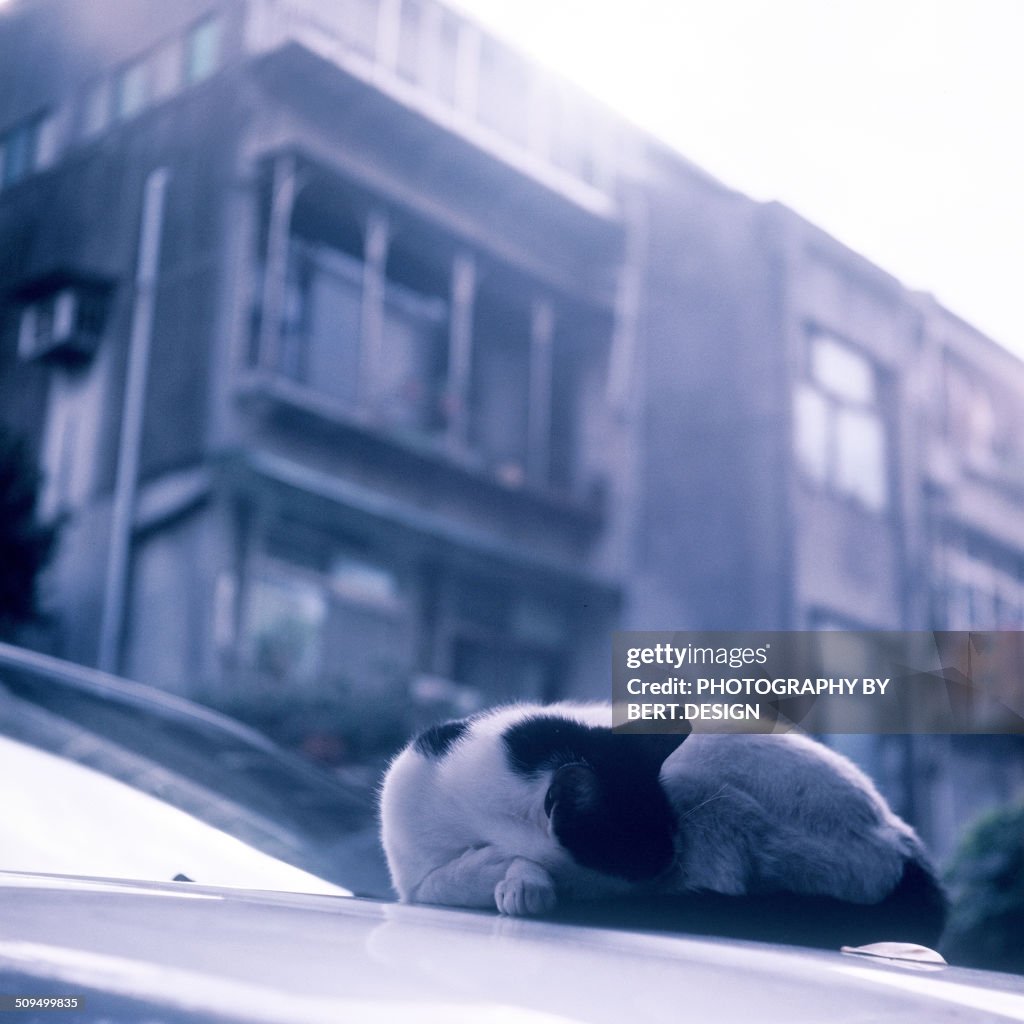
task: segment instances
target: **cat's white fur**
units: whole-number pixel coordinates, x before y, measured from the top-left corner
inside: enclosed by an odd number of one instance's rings
[[[558,704],[545,707],[522,705],[500,708],[472,720],[468,733],[440,760],[424,757],[410,743],[391,764],[384,781],[381,802],[382,839],[394,887],[402,901],[473,907],[495,906],[506,914],[544,913],[554,907],[558,893],[571,899],[629,892],[630,884],[580,867],[550,835],[544,805],[548,781],[527,780],[509,770],[501,737],[504,730],[530,713],[560,714],[588,725],[609,725],[607,706]]]
[[[384,779],[381,801],[382,839],[395,889],[402,901],[473,907],[495,906],[503,913],[516,915],[549,912],[560,899],[586,899],[627,893],[634,889],[679,893],[702,890],[734,895],[779,891],[828,896],[857,903],[875,903],[893,890],[909,857],[925,858],[915,832],[892,812],[869,779],[846,758],[802,735],[691,735],[664,761],[659,779],[679,819],[675,862],[667,874],[642,886],[579,866],[553,836],[543,807],[552,772],[530,780],[509,770],[501,734],[530,714],[559,715],[593,726],[611,725],[609,705],[557,704],[501,707],[471,720],[468,731],[440,758],[425,757],[411,743],[394,759]]]

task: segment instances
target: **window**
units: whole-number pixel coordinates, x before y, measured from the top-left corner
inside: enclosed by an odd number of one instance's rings
[[[373,56],[376,51],[379,13],[378,0],[347,0],[343,7],[345,18],[346,33],[349,41],[356,50],[367,56]]]
[[[528,410],[530,395],[530,315],[525,303],[495,289],[489,292],[481,288],[474,311],[474,358],[471,384],[469,438],[471,447],[486,461],[496,476],[508,486],[520,486],[526,479],[528,440]]]
[[[18,124],[0,137],[0,188],[13,185],[35,172],[49,167],[56,159],[59,140],[59,126],[57,117],[52,113],[37,115]]]
[[[82,126],[81,130],[83,137],[88,138],[95,136],[107,128],[111,121],[112,97],[112,84],[109,79],[105,78],[94,83],[87,91],[83,100],[82,115]]]
[[[974,629],[979,630],[1020,629],[1024,621],[1024,573],[1016,556],[975,549],[970,543],[961,542],[940,548],[940,606],[937,617],[941,628],[956,630]]]
[[[109,406],[107,390],[107,374],[100,364],[76,368],[71,371],[58,366],[50,373],[40,450],[40,464],[43,480],[38,509],[41,516],[48,520],[80,508],[93,496],[97,471],[102,464],[103,449],[100,443],[104,412]]]
[[[282,563],[265,563],[251,584],[247,643],[250,664],[263,680],[277,684],[308,686],[316,682],[321,665],[327,607],[324,592],[317,580],[299,570]]]
[[[40,119],[34,118],[13,128],[0,139],[0,145],[3,187],[13,185],[27,176],[36,169]]]
[[[55,114],[48,114],[37,121],[36,147],[33,170],[41,171],[51,166],[57,159],[60,140],[60,130],[61,124]]]
[[[397,59],[397,71],[400,76],[412,82],[419,82],[425,79],[425,55],[424,34],[425,14],[423,5],[416,0],[404,0],[401,10]]]
[[[479,69],[478,114],[480,121],[510,139],[521,144],[526,142],[528,103],[531,82],[528,65],[506,47],[489,38],[482,39]]]
[[[114,112],[116,119],[123,120],[132,117],[141,111],[149,101],[149,67],[145,61],[138,60],[121,69],[115,80],[115,108]]]
[[[978,370],[947,352],[944,368],[946,435],[950,442],[972,467],[978,470],[993,469],[1013,458],[1017,433],[1013,406],[995,382],[987,379]]]
[[[447,323],[447,305],[436,297],[421,295],[392,282],[387,282],[383,329],[385,358],[380,369],[380,388],[384,405],[383,414],[391,425],[428,430],[440,427],[440,396],[443,380],[443,358],[446,354],[444,329]]]
[[[550,700],[557,689],[569,627],[565,606],[560,600],[515,590],[495,580],[484,577],[465,577],[457,581],[450,612],[450,677],[481,705],[509,699]]]
[[[94,352],[104,328],[108,290],[101,286],[79,283],[54,287],[23,305],[19,324],[18,351],[22,359],[49,357],[82,360]]]
[[[592,184],[600,179],[597,148],[601,134],[602,126],[596,112],[579,93],[564,87],[555,89],[543,114],[542,133],[545,137],[549,156],[553,163],[576,177]]]
[[[446,381],[448,349],[448,299],[451,289],[450,266],[434,238],[409,228],[394,239],[390,247],[386,265],[386,281],[383,309],[383,340],[382,357],[375,371],[380,415],[388,425],[429,433],[441,430],[446,422],[443,394]]]
[[[277,370],[287,377],[346,403],[355,402],[357,395],[359,372],[363,264],[352,257],[330,246],[294,239],[289,262]]]
[[[181,88],[184,57],[180,38],[175,38],[154,51],[148,59],[150,71],[151,94],[154,101],[165,99]]]
[[[809,479],[837,493],[851,497],[873,512],[883,510],[888,502],[888,477],[885,429],[878,396],[877,370],[868,358],[842,341],[828,334],[816,332],[810,336],[808,377],[797,385],[794,397],[795,450],[798,463]]]
[[[432,41],[435,47],[434,66],[436,70],[435,88],[440,99],[447,103],[454,105],[457,100],[459,62],[460,58],[460,25],[455,16],[442,10],[437,28],[436,39]]]
[[[299,521],[288,519],[274,524],[252,564],[242,649],[245,663],[264,685],[324,690],[342,685],[364,691],[386,681],[405,680],[411,667],[410,628],[407,603],[397,572],[362,546],[313,529]]]
[[[19,353],[24,360],[47,352],[69,338],[72,332],[76,316],[76,295],[69,289],[63,289],[55,295],[26,306],[22,311],[19,333]]]
[[[184,67],[186,84],[196,83],[210,76],[217,68],[220,58],[222,27],[220,18],[214,16],[201,21],[188,32],[185,43],[185,63]]]

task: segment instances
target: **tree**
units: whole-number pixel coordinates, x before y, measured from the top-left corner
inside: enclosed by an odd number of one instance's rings
[[[951,963],[1024,973],[1024,801],[998,808],[984,816],[969,830],[961,843],[947,877],[954,899],[950,923],[943,950]]]
[[[9,636],[14,627],[37,616],[37,578],[53,548],[54,529],[41,525],[36,519],[35,510],[40,478],[24,441],[0,425],[0,636]]]

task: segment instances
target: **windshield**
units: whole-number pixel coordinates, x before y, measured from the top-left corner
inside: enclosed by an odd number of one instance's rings
[[[183,878],[205,884],[351,896],[351,892],[270,856],[152,796],[63,758],[0,736],[0,775],[19,784],[7,787],[0,824],[0,845],[4,870],[115,878],[169,881]]]

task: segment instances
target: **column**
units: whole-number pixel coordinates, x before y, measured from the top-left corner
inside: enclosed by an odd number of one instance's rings
[[[451,306],[447,384],[448,422],[448,443],[453,452],[467,449],[469,438],[470,394],[472,363],[473,319],[477,272],[475,259],[471,253],[461,252],[455,256],[452,271]]]
[[[393,73],[397,67],[403,11],[402,13],[401,0],[381,0],[378,19],[377,43],[376,47],[378,63]]]
[[[375,207],[367,218],[364,246],[363,292],[361,315],[361,350],[358,398],[360,408],[365,412],[373,413],[377,404],[381,361],[383,357],[384,309],[386,282],[386,268],[390,232],[387,211]]]
[[[290,241],[290,229],[296,193],[296,176],[295,157],[291,154],[277,156],[274,162],[267,242],[261,303],[260,329],[257,352],[257,364],[260,370],[275,372],[279,366],[280,340]]]
[[[551,302],[546,299],[535,299],[532,305],[529,362],[528,434],[527,469],[529,481],[538,486],[545,487],[549,484],[552,404],[552,382],[554,323],[554,313]]]

